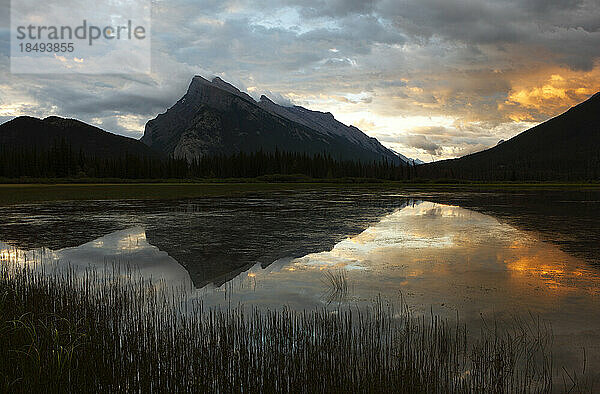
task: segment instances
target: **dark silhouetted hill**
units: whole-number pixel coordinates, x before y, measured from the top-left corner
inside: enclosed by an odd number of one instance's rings
[[[6,150],[13,150],[24,149],[30,151],[34,149],[39,152],[51,150],[57,144],[67,144],[73,152],[81,152],[87,156],[103,158],[122,158],[127,154],[142,157],[146,156],[158,158],[159,154],[141,142],[132,138],[116,135],[74,119],[67,119],[54,116],[42,119],[26,116],[22,116],[0,125],[0,148]]]
[[[460,158],[421,165],[417,167],[418,177],[431,179],[450,178],[450,179],[535,181],[562,180],[567,181],[600,179],[600,92],[566,112],[518,135],[490,149]]]

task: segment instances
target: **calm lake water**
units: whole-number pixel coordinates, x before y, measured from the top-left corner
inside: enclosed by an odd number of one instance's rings
[[[202,300],[205,305],[243,304],[269,308],[289,307],[298,309],[370,305],[379,298],[397,305],[403,304],[418,314],[432,313],[456,320],[456,316],[474,332],[490,322],[538,318],[553,325],[556,364],[574,367],[582,365],[584,347],[589,371],[600,370],[600,196],[597,192],[446,193],[407,192],[403,194],[331,191],[259,195],[242,198],[215,198],[169,201],[116,201],[68,202],[0,207],[0,253],[14,255],[25,265],[34,261],[52,267],[68,265],[81,272],[90,267],[101,269],[115,262],[135,269],[140,275],[162,281],[163,285],[189,288],[191,298]],[[327,273],[345,277],[347,292],[336,292],[327,281]]]

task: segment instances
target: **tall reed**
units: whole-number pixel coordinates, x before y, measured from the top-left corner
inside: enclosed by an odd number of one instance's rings
[[[381,301],[366,309],[345,307],[300,311],[286,309],[268,310],[238,306],[207,309],[199,302],[191,301],[184,289],[173,289],[137,276],[133,270],[107,269],[101,273],[89,270],[82,274],[67,269],[51,270],[4,257],[0,270],[0,360],[0,383],[5,391],[96,392],[277,392],[548,392],[552,390],[552,359],[548,351],[549,332],[543,325],[519,324],[512,330],[489,329],[482,332],[478,341],[470,342],[463,326],[434,316],[414,317],[403,306],[397,310]]]

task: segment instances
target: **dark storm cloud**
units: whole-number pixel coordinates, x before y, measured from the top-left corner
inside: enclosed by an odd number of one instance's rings
[[[390,143],[399,143],[406,147],[413,148],[434,156],[441,154],[443,147],[439,144],[429,137],[421,134],[395,135],[385,134],[381,134],[377,136],[380,141]]]
[[[349,15],[366,15],[373,12],[378,2],[373,0],[307,0],[309,1],[295,2],[292,1],[287,3],[300,7],[302,15],[309,17],[321,17],[325,16],[334,17],[343,17]]]
[[[562,62],[572,67],[589,69],[600,54],[600,37],[598,33],[600,9],[600,3],[594,0],[563,1],[559,0],[547,1],[540,0],[522,1],[506,0],[502,1],[444,0],[423,0],[419,1],[385,1],[380,4],[381,14],[389,15],[399,29],[404,29],[413,36],[426,38],[439,37],[449,40],[454,40],[474,45],[493,45],[516,44],[544,49],[553,54]]]
[[[537,14],[547,14],[548,12],[563,11],[570,11],[579,9],[584,3],[584,0],[523,0],[519,1],[513,0],[512,2],[517,6],[532,13]]]
[[[323,28],[318,30],[314,30],[300,37],[308,42],[313,42],[326,41],[337,45],[341,44],[356,53],[368,53],[372,44],[402,45],[406,42],[405,36],[399,31],[388,25],[378,17],[370,15],[355,15],[339,20],[336,28]]]
[[[422,150],[426,152],[431,155],[437,156],[442,150],[442,146],[431,141],[425,136],[421,135],[409,135],[404,138],[404,142],[407,146]]]
[[[10,24],[10,0],[0,0],[0,24],[4,27],[8,27]]]
[[[75,115],[80,114],[88,115],[110,113],[130,113],[146,115],[151,115],[166,108],[173,103],[174,96],[155,95],[160,91],[159,87],[153,84],[144,84],[142,80],[114,77],[94,78],[95,82],[86,84],[83,90],[81,76],[76,75],[36,77],[36,84],[28,83],[30,76],[13,76],[10,77],[11,83],[21,85],[20,92],[25,95],[33,98],[38,102],[59,106],[64,112]],[[150,94],[144,96],[144,91]]]
[[[10,0],[0,0],[0,56],[3,55],[8,56],[10,51]],[[1,59],[3,64],[7,59]]]
[[[76,92],[69,92],[59,101],[64,102],[63,109],[70,113],[91,115],[119,113],[131,113],[139,115],[145,115],[149,117],[164,110],[173,104],[173,98],[169,97],[149,97],[136,94],[124,94],[113,97],[106,95],[99,97],[92,94],[85,94],[81,95]],[[78,96],[78,100],[71,99]]]

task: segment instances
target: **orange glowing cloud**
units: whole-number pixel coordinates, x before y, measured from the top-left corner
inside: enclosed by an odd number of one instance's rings
[[[541,120],[549,116],[554,116],[583,101],[596,92],[600,91],[600,63],[590,71],[575,71],[565,68],[556,67],[540,71],[536,73],[517,76],[511,83],[512,87],[505,102],[499,105],[499,110],[506,110],[507,117],[514,121],[532,121]]]

